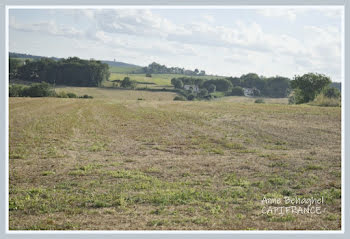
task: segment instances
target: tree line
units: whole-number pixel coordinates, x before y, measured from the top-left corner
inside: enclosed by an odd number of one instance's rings
[[[200,70],[196,69],[192,71],[193,70],[190,70],[178,67],[168,67],[164,65],[159,64],[155,62],[153,62],[147,66],[142,68],[142,73],[151,74],[179,74],[195,76],[198,75],[198,76],[202,76],[206,74],[204,70]]]
[[[241,77],[229,77],[218,79],[210,79],[206,80],[202,78],[188,77],[178,77],[171,80],[172,85],[182,93],[182,96],[189,100],[205,98],[203,99],[210,99],[215,91],[223,92],[227,96],[244,96],[244,88],[250,88],[250,96],[260,96],[276,98],[284,98],[289,96],[289,103],[294,104],[308,103],[315,100],[317,96],[322,95],[322,97],[333,99],[340,99],[340,92],[331,81],[330,77],[316,73],[308,73],[301,76],[295,76],[292,80],[286,77],[279,76],[269,77],[260,76],[254,73],[243,74]],[[178,101],[184,98],[178,97]],[[191,86],[189,89],[186,85]]]
[[[174,78],[170,81],[174,87],[178,89],[182,89],[186,85],[194,85],[201,89],[206,89],[210,93],[217,91],[224,92],[228,95],[244,95],[243,88],[251,88],[254,96],[263,96],[279,98],[287,97],[290,91],[290,79],[288,78],[279,76],[266,78],[267,77],[259,76],[254,73],[250,73],[240,76],[242,77],[231,77],[216,79],[210,79],[206,80],[202,78],[188,77],[182,77]]]
[[[93,98],[93,97],[86,94],[82,96],[78,96],[74,93],[61,91],[57,93],[53,87],[53,86],[46,82],[42,82],[40,83],[33,83],[29,86],[25,86],[17,84],[13,84],[9,85],[9,97],[47,97],[68,98]]]
[[[102,81],[108,80],[110,74],[108,65],[95,60],[84,60],[77,57],[72,57],[65,59],[60,59],[56,60],[49,58],[41,58],[37,60],[25,60],[25,61],[15,58],[9,58],[9,74],[10,80],[14,79],[18,79],[31,82],[46,82],[55,85],[82,86],[92,87],[101,85]]]

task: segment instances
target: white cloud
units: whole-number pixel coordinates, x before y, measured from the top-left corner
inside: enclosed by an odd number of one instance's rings
[[[10,28],[17,30],[30,32],[45,33],[52,35],[58,36],[71,37],[80,37],[83,35],[83,31],[77,29],[73,27],[65,25],[59,25],[52,21],[33,23],[21,23],[17,22],[15,18],[13,16],[10,21]]]
[[[211,15],[203,15],[202,18],[206,21],[212,23],[215,21],[214,17]]]
[[[296,20],[297,15],[302,13],[306,10],[302,9],[290,9],[272,8],[266,8],[264,9],[259,9],[257,12],[263,16],[268,17],[272,17],[285,18],[292,22]]]
[[[70,10],[69,14],[78,15],[84,19],[84,30],[73,26],[60,24],[53,21],[30,23],[17,22],[15,18],[10,18],[10,29],[21,31],[45,33],[51,35],[75,39],[92,41],[99,45],[127,58],[149,60],[156,59],[161,63],[167,63],[178,66],[197,65],[205,70],[215,72],[213,65],[229,75],[233,72],[251,71],[253,66],[255,71],[260,70],[259,74],[290,74],[315,70],[334,75],[339,75],[340,61],[340,27],[306,25],[301,29],[302,33],[291,35],[289,31],[275,32],[267,32],[262,24],[250,20],[242,19],[233,21],[228,24],[217,23],[212,15],[200,15],[198,19],[205,19],[197,22],[177,23],[150,10],[133,9],[97,10],[87,9],[83,10]],[[292,22],[299,16],[305,13],[305,9],[272,9],[256,10],[262,16],[278,18],[285,18]],[[222,61],[222,66],[217,64]],[[232,68],[226,67],[232,64]],[[144,61],[143,65],[149,63]]]

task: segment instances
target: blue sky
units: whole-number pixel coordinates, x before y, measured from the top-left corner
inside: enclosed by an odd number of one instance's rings
[[[341,67],[342,19],[343,9],[338,7],[298,8],[268,7],[270,8],[228,9],[131,9],[127,8],[119,9],[9,9],[9,51],[47,56],[65,57],[76,56],[86,59],[116,60],[145,66],[154,61],[169,66],[177,66],[189,69],[202,69],[211,74],[237,76],[250,72],[254,72],[266,76],[280,75],[289,77],[310,72],[322,73],[331,77],[333,81],[342,81]]]

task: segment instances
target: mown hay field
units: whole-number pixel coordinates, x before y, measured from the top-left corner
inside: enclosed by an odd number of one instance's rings
[[[9,105],[9,211],[9,226],[11,230],[239,230],[339,230],[341,223],[341,108],[297,105],[286,105],[284,100],[256,104],[241,97],[225,98],[215,101],[173,102],[174,93],[165,92],[134,91],[93,88],[70,88],[64,89],[75,93],[94,95],[94,99],[34,98],[9,98]],[[325,202],[322,206],[322,214],[267,215],[262,213],[264,197],[281,198],[285,196],[314,197],[324,197]]]

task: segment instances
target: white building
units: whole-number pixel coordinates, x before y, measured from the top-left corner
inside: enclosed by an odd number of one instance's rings
[[[248,97],[253,96],[254,96],[254,92],[253,88],[243,88],[244,96]]]
[[[199,92],[199,87],[196,85],[184,85],[183,89],[184,88],[186,90],[191,90],[193,92],[197,92],[195,93]]]

